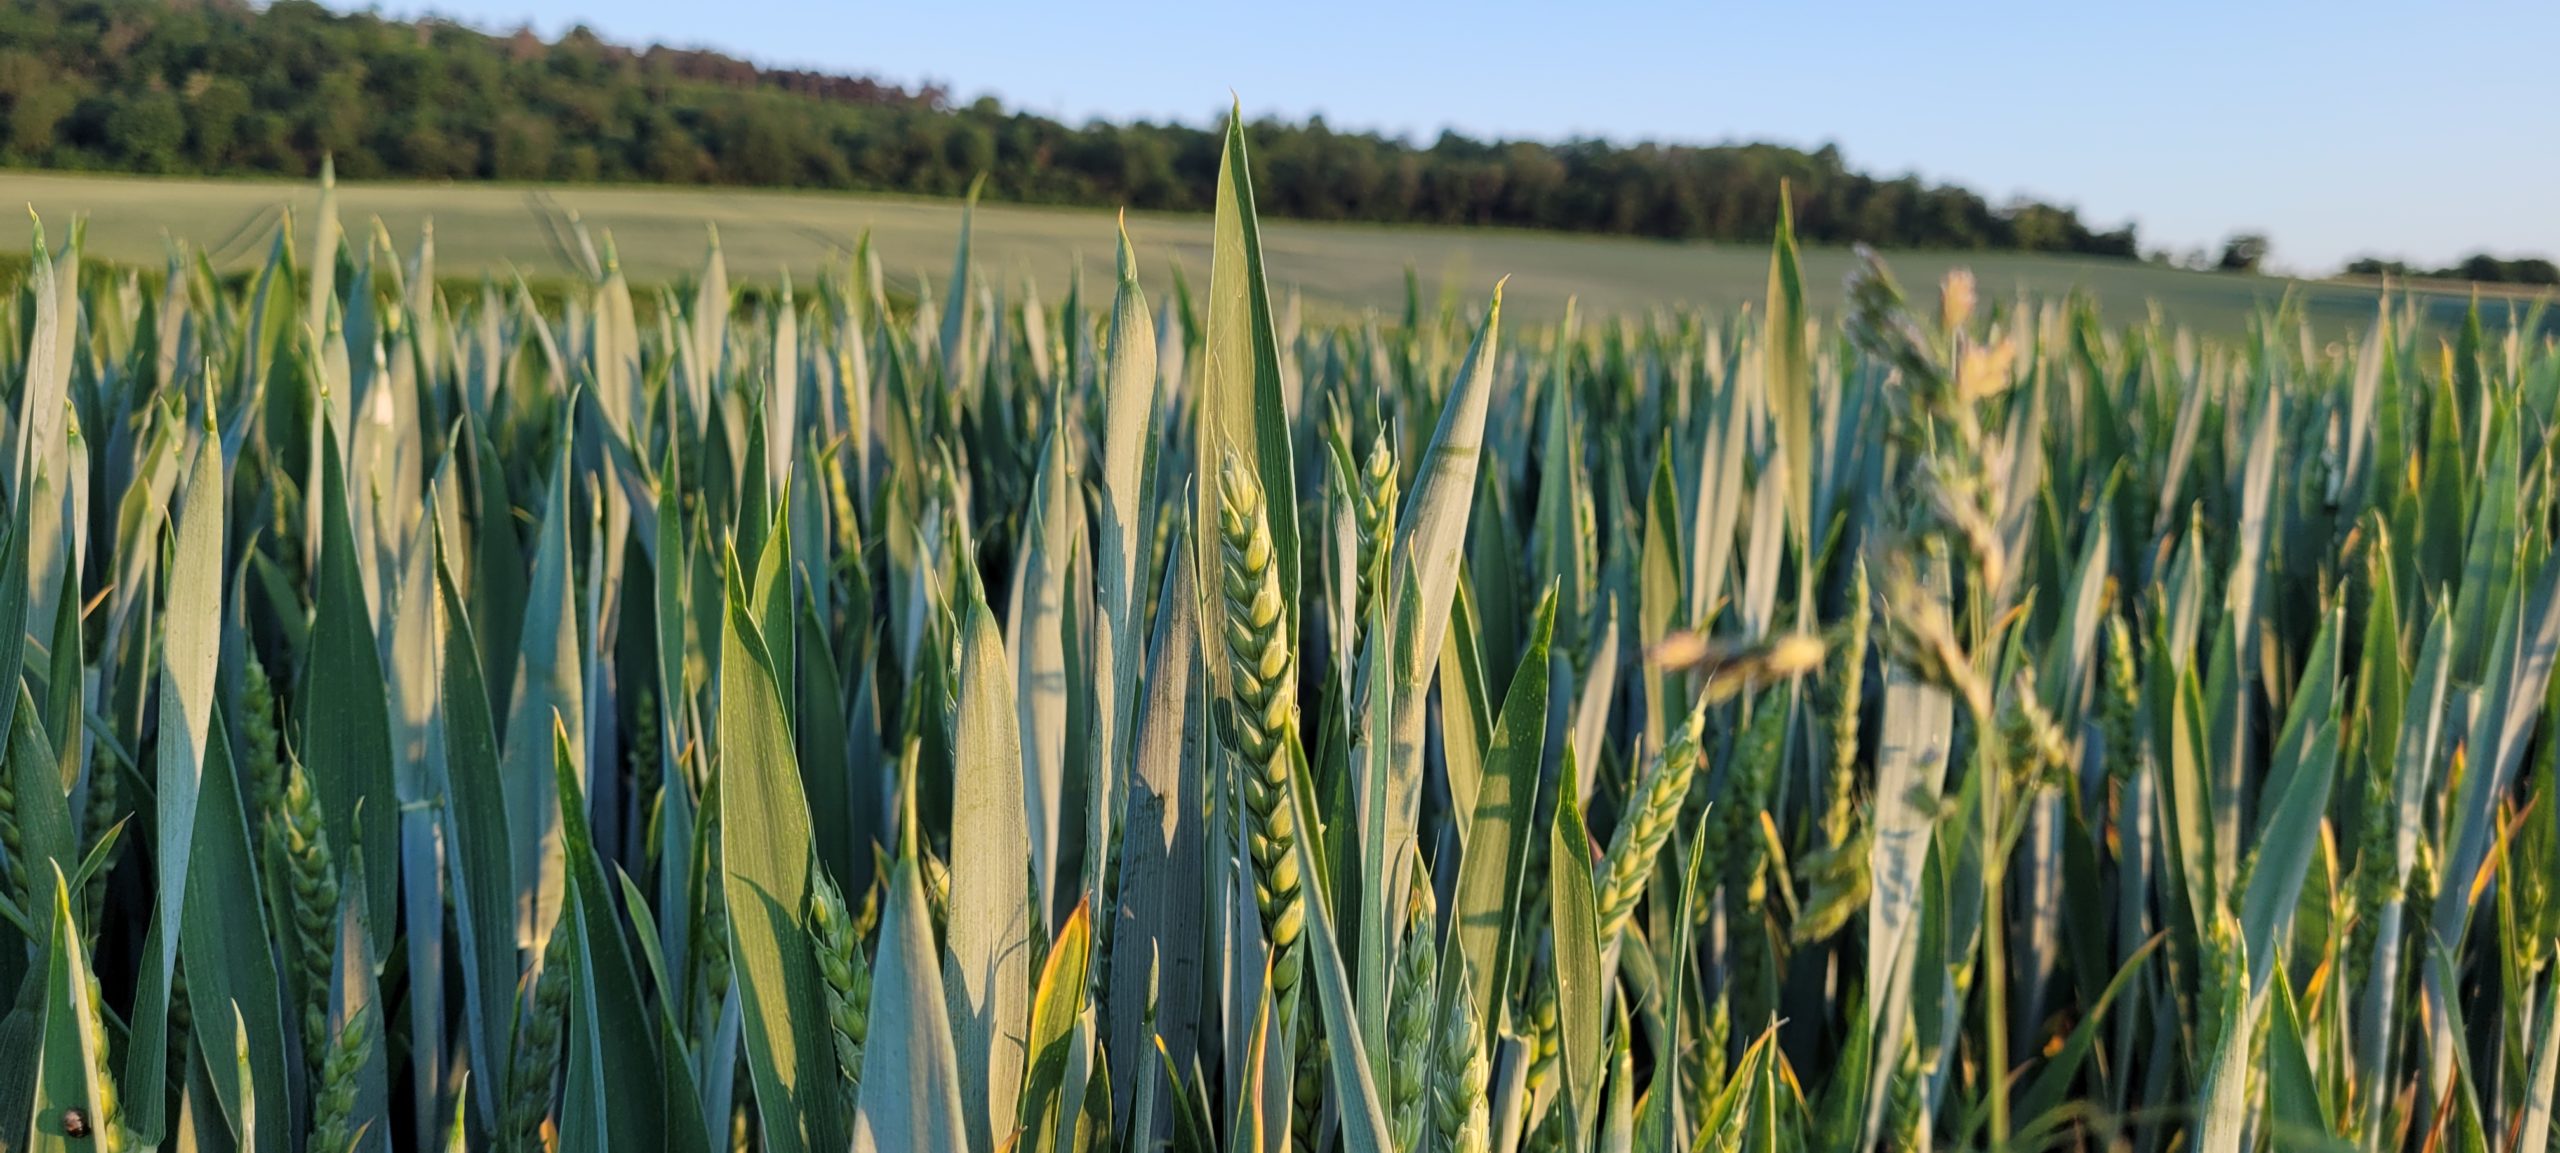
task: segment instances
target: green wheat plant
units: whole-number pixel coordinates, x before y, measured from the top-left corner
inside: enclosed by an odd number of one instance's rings
[[[432,237],[338,219],[332,187],[240,277],[181,247],[150,269],[86,262],[78,222],[43,221],[0,315],[0,938],[0,1149],[1036,1153],[1858,1153],[1880,1149],[2546,1153],[2560,1068],[2560,435],[2560,329],[2538,306],[2439,327],[2396,298],[2345,332],[2275,304],[2238,340],[2198,339],[2121,300],[2014,295],[1960,273],[1915,297],[1869,253],[1831,316],[1809,312],[1791,222],[1772,236],[1767,299],[1748,309],[1506,319],[1498,281],[1384,315],[1326,316],[1265,275],[1245,131],[1229,127],[1205,270],[1109,236],[1110,269],[1038,286],[981,266],[964,223],[949,267],[890,270],[855,236],[814,282],[730,266],[714,233],[693,276],[635,283],[606,234],[568,225],[569,285],[440,276]]]

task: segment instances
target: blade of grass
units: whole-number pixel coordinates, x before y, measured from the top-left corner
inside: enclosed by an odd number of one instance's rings
[[[808,815],[782,699],[732,556],[730,560],[721,668],[720,725],[723,753],[719,793],[721,875],[728,903],[733,971],[741,998],[748,1061],[766,1147],[790,1153],[845,1144],[832,1046],[813,948],[806,923],[812,850]]]
[[[271,948],[265,901],[223,720],[217,712],[213,719],[198,801],[181,943],[181,960],[192,1002],[209,1010],[196,1014],[196,1047],[205,1062],[219,1103],[244,1148],[260,1153],[285,1153],[294,1136],[282,1121],[288,1097],[283,996]],[[251,1110],[264,1102],[270,1119],[265,1126],[254,1125]]]
[[[890,874],[884,894],[866,1069],[903,1071],[900,1075],[866,1075],[852,1137],[855,1153],[963,1153],[965,1122],[957,1055],[933,941],[933,931],[914,858],[902,856]]]
[[[1014,688],[994,619],[974,592],[963,610],[958,694],[952,724],[956,777],[953,787],[951,890],[945,982],[960,1063],[962,1097],[969,1107],[971,1147],[992,1148],[1001,1119],[1014,1115],[1026,1060],[1021,1041],[1031,1006],[1030,944],[1033,918],[1023,872],[1031,856]]]
[[[1577,794],[1576,749],[1565,745],[1555,817],[1551,826],[1550,869],[1550,900],[1562,1049],[1559,1058],[1565,1082],[1567,1139],[1580,1148],[1598,1117],[1600,1081],[1607,1054],[1603,1039],[1605,1006],[1597,909],[1591,873],[1590,838],[1582,819]]]
[[[1486,769],[1459,870],[1452,924],[1443,947],[1444,1002],[1465,986],[1483,1008],[1487,1045],[1496,1035],[1520,959],[1520,910],[1546,740],[1549,652],[1556,602],[1551,591],[1542,601],[1530,630],[1530,643],[1511,682],[1486,759]]]
[[[300,694],[303,755],[322,805],[332,845],[371,846],[376,853],[395,853],[399,835],[396,796],[388,702],[377,635],[364,591],[336,437],[325,429],[320,442],[322,492],[311,497],[321,508],[321,534],[310,656]],[[390,927],[397,924],[398,887],[394,869],[379,869],[366,877],[367,913],[376,956],[388,951]]]
[[[444,832],[465,997],[465,1040],[474,1067],[485,1072],[474,1080],[483,1126],[495,1127],[498,1119],[493,1070],[503,1069],[510,1046],[513,996],[519,973],[515,918],[514,852],[497,738],[472,619],[457,588],[440,526],[431,530],[436,551],[442,686]]]

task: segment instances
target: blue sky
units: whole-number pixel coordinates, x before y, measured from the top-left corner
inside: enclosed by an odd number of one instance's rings
[[[581,21],[618,40],[713,47],[765,63],[946,83],[961,100],[984,94],[1051,116],[1210,120],[1235,90],[1250,114],[1323,115],[1336,126],[1428,138],[1446,126],[1475,135],[1840,144],[1853,166],[1965,183],[1997,199],[2024,193],[2078,206],[2092,223],[2139,222],[2145,246],[2200,247],[2242,228],[2272,235],[2279,266],[2319,272],[2367,251],[2438,264],[2475,249],[2560,255],[2560,128],[2552,127],[2560,6],[2547,0],[2075,3],[1744,3],[1314,0],[1263,6],[1128,0],[1106,5],[1014,0],[937,4],[794,0],[387,0],[390,13],[434,12],[498,30],[529,23],[547,37]]]

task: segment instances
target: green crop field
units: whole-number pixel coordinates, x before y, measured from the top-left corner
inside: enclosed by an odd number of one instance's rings
[[[1241,128],[1229,127],[1210,222],[1166,221],[811,196],[12,179],[44,216],[0,295],[0,1150],[1031,1153],[2549,1152],[2560,1039],[2560,340],[2506,309],[2106,265],[1799,253],[1788,214],[1754,252],[1500,234],[1258,227]],[[1459,285],[1446,308],[1407,298],[1405,260]],[[470,284],[504,264],[541,273],[543,292]],[[192,235],[207,261],[164,257],[159,227]],[[571,210],[625,259],[590,264]],[[738,288],[787,265],[789,291]]]
[[[806,283],[826,259],[868,231],[888,275],[902,283],[945,267],[961,209],[957,202],[883,196],[626,187],[526,187],[397,183],[341,185],[338,209],[351,230],[377,219],[405,248],[429,219],[436,225],[438,267],[449,275],[519,270],[529,277],[557,278],[574,270],[572,214],[614,239],[626,271],[636,282],[664,282],[700,271],[708,228],[716,227],[733,277],[771,282],[786,268]],[[1522,320],[1554,320],[1572,298],[1586,315],[1638,316],[1660,309],[1739,307],[1761,293],[1764,253],[1752,247],[1498,230],[1272,223],[1264,230],[1269,276],[1275,292],[1296,292],[1320,315],[1402,310],[1409,267],[1430,296],[1448,289],[1479,300],[1498,276],[1511,277],[1505,299]],[[309,184],[0,172],[0,203],[27,203],[51,222],[85,213],[94,258],[156,266],[170,236],[208,253],[227,271],[257,266],[284,211],[295,211],[306,245],[318,191]],[[2207,331],[2234,334],[2252,311],[2292,296],[2315,322],[2332,331],[2371,320],[2372,286],[2187,271],[2113,260],[1993,253],[1910,253],[1895,256],[1908,276],[1929,281],[1958,264],[1971,269],[1988,293],[2088,291],[2115,315],[2132,316],[2155,303],[2170,319]],[[982,271],[1000,290],[1017,291],[1026,278],[1054,300],[1075,267],[1096,283],[1109,275],[1115,222],[1108,212],[986,205],[975,218]],[[1207,219],[1140,215],[1129,219],[1129,234],[1148,260],[1142,280],[1161,299],[1178,265],[1197,283],[1211,262]],[[1852,259],[1846,250],[1808,250],[1804,263],[1808,304],[1830,310]],[[2423,298],[2437,321],[2457,314],[2462,296],[2442,291]],[[0,251],[25,251],[12,239]]]

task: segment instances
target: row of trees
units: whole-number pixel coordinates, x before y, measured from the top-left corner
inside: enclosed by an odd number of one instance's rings
[[[733,184],[951,194],[985,171],[991,196],[1012,201],[1203,211],[1214,186],[1219,143],[1213,130],[1181,124],[1065,124],[982,100],[962,105],[937,88],[908,89],[864,79],[766,69],[712,52],[615,46],[580,28],[548,44],[529,32],[495,36],[449,23],[336,13],[303,0],[17,0],[0,17],[0,164],[94,170],[307,176],[330,153],[344,177]],[[1995,205],[1969,189],[1853,172],[1835,148],[1478,141],[1449,133],[1424,146],[1370,133],[1336,131],[1319,119],[1250,125],[1259,202],[1265,214],[1319,220],[1496,225],[1684,239],[1763,240],[1776,225],[1780,180],[1794,185],[1799,235],[1811,242],[2136,255],[2134,229],[2094,230],[2068,208],[2027,201]]]
[[[2560,265],[2549,259],[2531,257],[2504,259],[2485,253],[2476,253],[2441,269],[2428,269],[2402,261],[2365,257],[2350,262],[2344,270],[2351,275],[2408,277],[2459,280],[2481,283],[2538,286],[2560,286]]]

